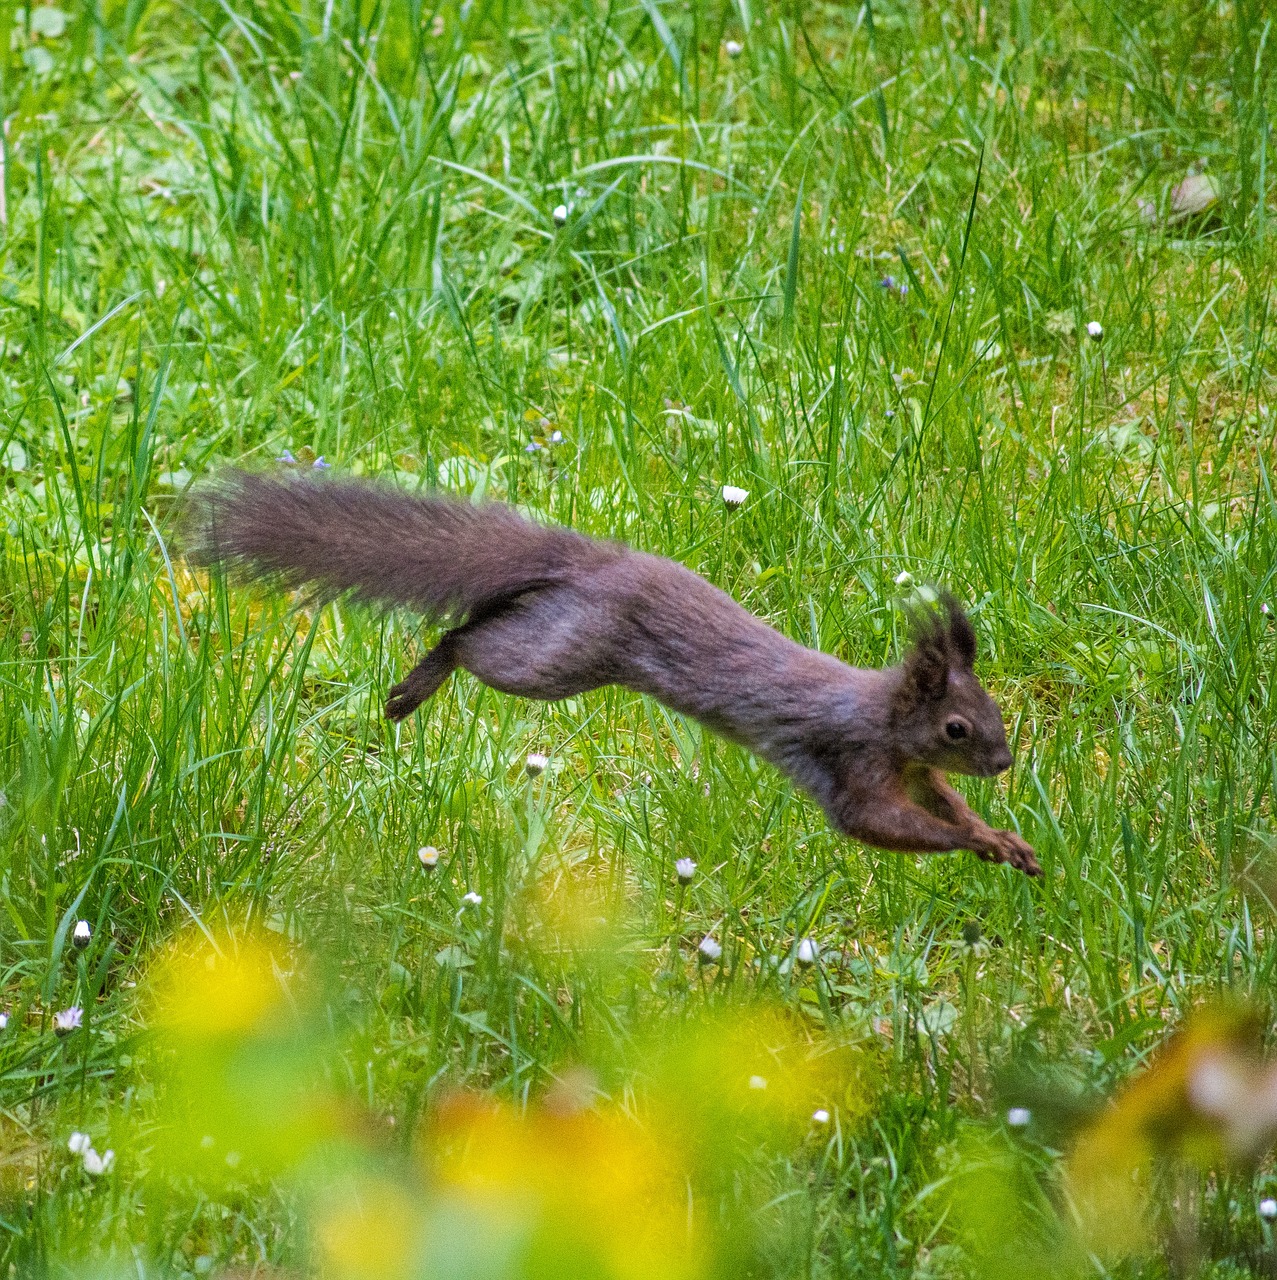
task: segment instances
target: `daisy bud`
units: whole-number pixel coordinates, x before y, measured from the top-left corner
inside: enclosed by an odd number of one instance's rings
[[[912,575],[908,570],[904,570],[895,577],[894,581],[897,586],[903,589],[907,589],[913,586],[914,580]]]
[[[737,58],[742,54],[744,45],[741,42],[729,39],[724,42],[724,49],[729,58]]]
[[[733,485],[724,485],[721,490],[722,501],[728,508],[733,509],[740,507],[748,499],[749,491]]]
[[[462,904],[477,907],[482,904],[482,896],[474,891],[469,891],[462,897]]]
[[[1006,1121],[1009,1126],[1015,1128],[1025,1128],[1031,1123],[1032,1117],[1031,1111],[1024,1107],[1012,1107],[1007,1111]]]
[[[534,752],[526,756],[525,767],[527,774],[531,777],[537,777],[545,771],[549,763],[549,758],[545,754]]]
[[[684,857],[677,860],[675,864],[675,869],[678,881],[682,885],[690,884],[694,877],[697,865],[693,859]]]
[[[87,920],[79,920],[74,927],[72,938],[74,946],[78,949],[84,949],[89,946],[91,939],[91,928]]]
[[[796,958],[800,964],[807,965],[813,964],[819,956],[819,948],[817,943],[809,938],[804,938],[799,942],[796,954]]]
[[[1263,1218],[1270,1221],[1277,1218],[1277,1199],[1269,1198],[1265,1198],[1259,1202],[1258,1207],[1259,1215]]]
[[[1103,335],[1103,328],[1101,323],[1097,321],[1089,321],[1086,326],[1086,330],[1089,337],[1094,341],[1099,341]]]
[[[568,219],[568,207],[564,204],[559,204],[552,210],[552,218],[556,226],[561,227],[565,225]]]
[[[701,941],[698,947],[699,956],[702,963],[713,963],[719,961],[722,955],[722,946],[710,935],[706,935]]]

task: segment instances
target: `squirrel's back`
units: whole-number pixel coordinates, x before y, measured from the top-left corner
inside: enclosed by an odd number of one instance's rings
[[[570,530],[537,525],[502,504],[479,505],[435,494],[417,495],[359,480],[321,480],[233,471],[198,492],[193,503],[190,555],[196,562],[270,580],[285,587],[309,587],[322,597],[347,593],[360,600],[384,606],[405,606],[431,618],[477,614],[525,592],[552,585],[627,554],[620,544],[594,541]]]

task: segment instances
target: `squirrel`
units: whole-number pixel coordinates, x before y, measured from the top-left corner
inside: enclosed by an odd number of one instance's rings
[[[500,692],[543,700],[559,700],[612,683],[648,695],[771,762],[819,803],[836,831],[883,850],[918,853],[970,850],[982,859],[1042,875],[1032,847],[1016,833],[988,826],[946,781],[946,772],[990,778],[1010,767],[1012,757],[999,707],[974,674],[977,637],[954,597],[942,592],[935,608],[916,612],[911,646],[899,666],[861,669],[784,637],[700,576],[671,560],[526,519],[501,503],[475,504],[439,495],[416,496],[367,481],[269,476],[233,470],[197,492],[189,513],[189,557],[199,565],[386,608],[402,606],[452,627],[390,693],[385,715],[398,722],[420,707],[459,667]]]

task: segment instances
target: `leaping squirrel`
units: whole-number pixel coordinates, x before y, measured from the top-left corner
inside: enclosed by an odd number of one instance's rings
[[[787,639],[704,579],[671,560],[529,521],[500,503],[477,505],[438,495],[415,496],[367,482],[232,472],[197,493],[191,513],[191,558],[198,563],[380,606],[406,606],[426,617],[454,625],[390,694],[385,714],[397,722],[412,713],[459,667],[504,693],[554,701],[613,683],[652,697],[765,758],[816,799],[838,832],[886,850],[923,853],[965,849],[1036,876],[1042,873],[1031,847],[1016,833],[987,825],[945,781],[946,772],[990,778],[1011,766],[1012,758],[999,708],[975,676],[976,636],[964,612],[948,594],[917,620],[912,647],[899,665],[880,670],[856,668]]]

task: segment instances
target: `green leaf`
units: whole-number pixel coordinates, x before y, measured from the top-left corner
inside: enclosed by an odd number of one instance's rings
[[[792,339],[801,229],[801,219],[803,196],[803,183],[801,179],[793,212],[787,264],[783,290],[782,344],[788,346]]]

